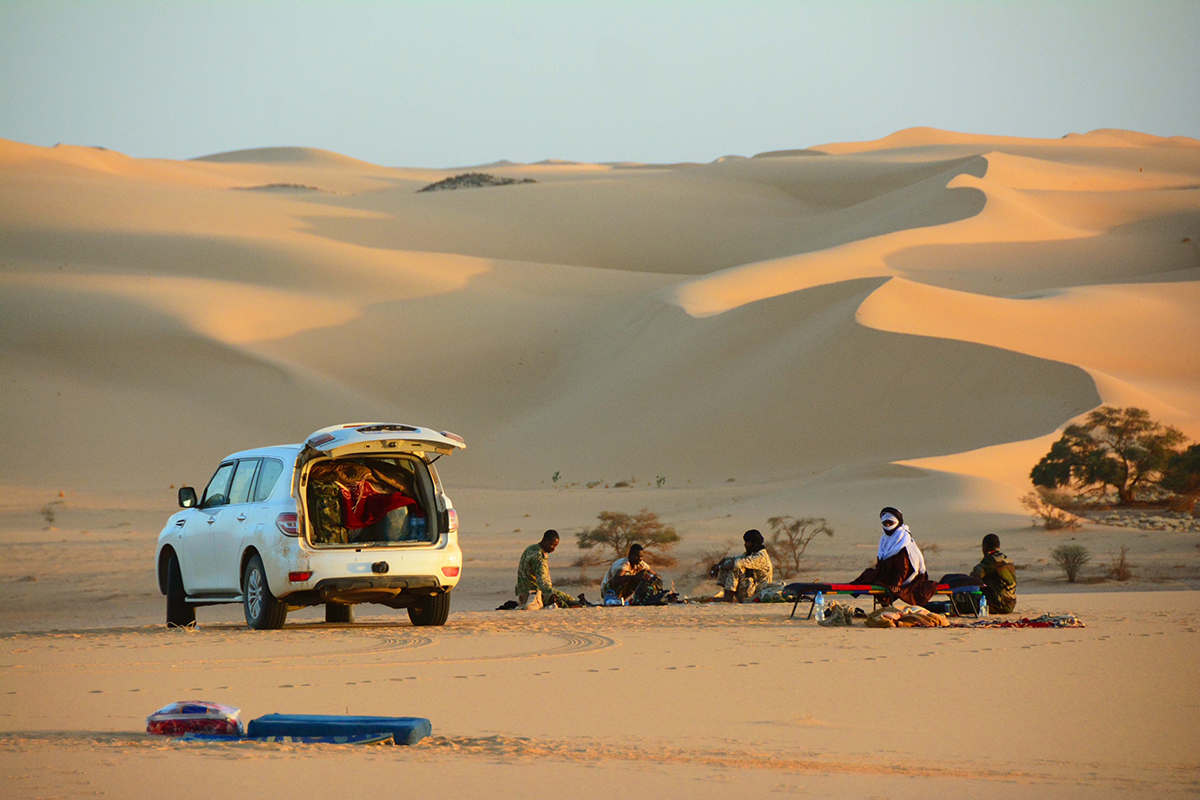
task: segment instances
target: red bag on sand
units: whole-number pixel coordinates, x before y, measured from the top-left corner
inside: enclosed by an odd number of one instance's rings
[[[181,736],[187,733],[201,733],[231,735],[244,735],[244,726],[240,718],[240,709],[205,701],[184,701],[169,704],[148,717],[146,731],[151,734],[174,736]]]

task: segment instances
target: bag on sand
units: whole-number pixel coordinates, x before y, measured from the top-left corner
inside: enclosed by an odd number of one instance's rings
[[[540,591],[534,590],[527,595],[524,601],[518,604],[517,610],[539,610],[543,608],[543,603]]]
[[[854,610],[851,606],[833,601],[828,604],[825,611],[825,618],[817,623],[818,625],[826,627],[849,626],[853,625]]]
[[[180,736],[190,733],[199,733],[229,735],[239,735],[245,732],[244,726],[240,718],[240,709],[230,707],[207,701],[184,701],[168,704],[147,718],[147,733],[171,736]]]
[[[930,611],[919,606],[909,605],[897,600],[895,605],[884,606],[871,612],[863,622],[868,627],[884,628],[897,627],[947,627],[951,624],[944,616]]]

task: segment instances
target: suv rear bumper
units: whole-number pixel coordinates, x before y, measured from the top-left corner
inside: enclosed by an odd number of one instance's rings
[[[441,585],[437,578],[427,575],[419,576],[387,575],[383,576],[362,576],[329,578],[318,581],[312,588],[291,593],[279,599],[290,605],[312,605],[331,602],[356,603],[378,603],[399,608],[408,606],[418,599],[449,591],[451,587]]]

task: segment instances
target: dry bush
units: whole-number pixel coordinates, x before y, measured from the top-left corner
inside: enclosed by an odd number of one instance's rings
[[[1129,548],[1125,545],[1121,545],[1119,553],[1111,556],[1111,563],[1108,572],[1108,576],[1114,580],[1122,582],[1130,580],[1133,576],[1132,567],[1127,558]]]
[[[797,518],[789,516],[768,518],[772,533],[770,541],[766,543],[766,547],[776,569],[783,578],[795,576],[800,570],[800,561],[809,543],[821,533],[833,537],[834,531],[824,518]]]
[[[665,552],[656,552],[647,550],[643,552],[643,558],[652,568],[668,568],[678,566],[679,562],[672,554]]]
[[[619,512],[603,511],[599,513],[600,526],[576,534],[577,545],[580,549],[589,550],[594,547],[611,548],[615,558],[625,557],[632,543],[640,543],[644,548],[644,555],[649,563],[667,564],[665,553],[682,539],[674,529],[661,523],[657,514],[645,508],[632,515]]]
[[[1091,557],[1086,548],[1077,544],[1070,544],[1057,547],[1051,551],[1052,560],[1063,570],[1068,582],[1074,582],[1081,568],[1090,561]]]
[[[918,546],[922,553],[936,553],[940,551],[940,546],[936,543],[918,543]]]
[[[1069,495],[1064,492],[1050,490],[1039,487],[1035,492],[1031,492],[1022,497],[1020,503],[1031,512],[1035,528],[1040,519],[1045,530],[1074,530],[1080,528],[1083,520],[1061,507],[1069,502]]]

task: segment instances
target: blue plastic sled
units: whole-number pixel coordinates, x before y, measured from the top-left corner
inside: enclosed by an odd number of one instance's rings
[[[365,734],[391,734],[396,745],[414,745],[433,732],[431,722],[424,718],[360,716],[270,714],[251,720],[247,728],[247,736],[252,738],[265,737],[340,737]]]

